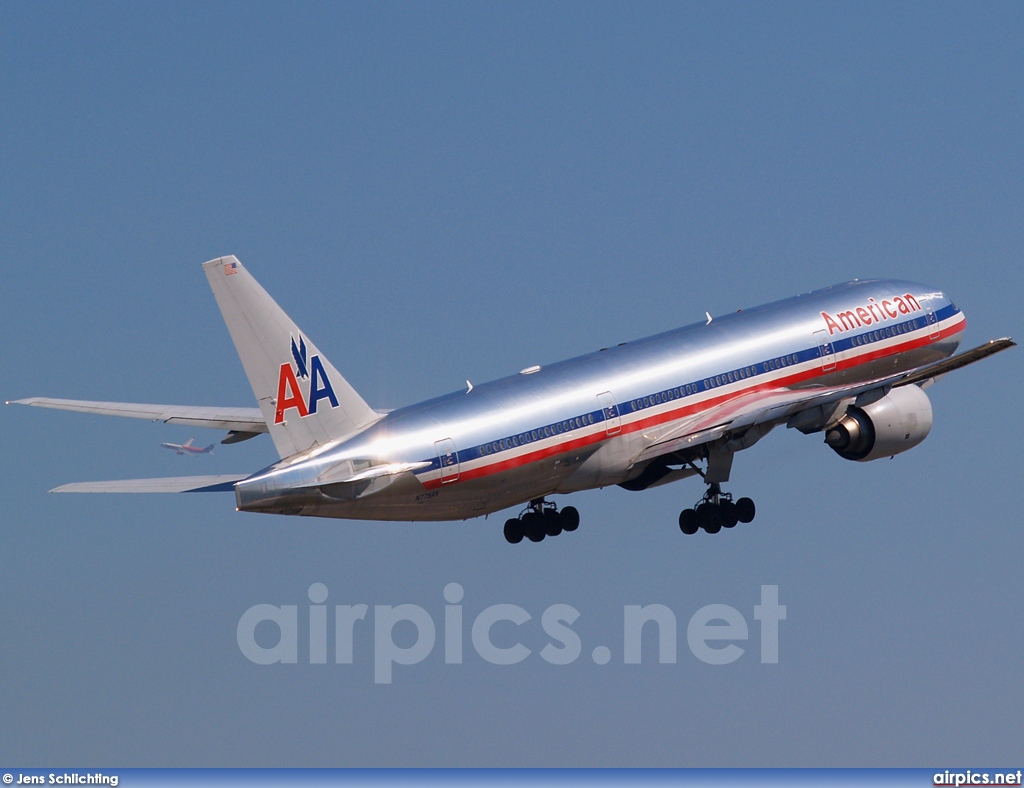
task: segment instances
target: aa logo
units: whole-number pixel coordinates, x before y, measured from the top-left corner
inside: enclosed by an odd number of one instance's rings
[[[338,407],[338,401],[319,356],[314,355],[307,360],[307,349],[303,338],[300,334],[297,346],[295,339],[291,338],[291,352],[294,364],[286,363],[280,367],[274,424],[282,424],[286,411],[292,408],[297,409],[301,418],[317,412],[319,400],[328,399],[332,408]],[[299,379],[308,380],[308,403],[300,387]]]

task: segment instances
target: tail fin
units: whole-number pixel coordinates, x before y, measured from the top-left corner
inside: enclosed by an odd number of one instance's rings
[[[300,330],[233,255],[205,262],[203,267],[278,452],[283,458],[362,430],[380,418]]]
[[[211,444],[204,449],[203,448],[203,453],[205,453],[212,454],[216,444]]]

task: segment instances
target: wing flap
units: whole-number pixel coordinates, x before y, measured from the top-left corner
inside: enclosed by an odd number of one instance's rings
[[[53,493],[173,493],[196,492],[232,492],[234,483],[246,478],[250,474],[219,475],[138,479],[71,483],[49,490]]]
[[[261,412],[258,408],[189,406],[76,400],[42,397],[32,397],[13,401],[6,404],[17,404],[95,414],[148,420],[190,426],[223,429],[240,433],[266,433],[268,429]]]

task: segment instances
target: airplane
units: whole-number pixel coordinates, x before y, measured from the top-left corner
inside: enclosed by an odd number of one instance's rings
[[[173,450],[179,455],[186,455],[194,457],[203,454],[212,454],[215,444],[211,444],[204,448],[197,447],[193,446],[194,438],[190,438],[185,444],[161,443],[161,447]]]
[[[233,255],[208,261],[203,268],[253,390],[259,408],[201,407],[88,401],[33,397],[16,403],[229,430],[222,443],[235,443],[268,432],[281,459],[255,473],[71,483],[51,491],[87,493],[234,492],[237,511],[381,521],[439,521],[475,518],[515,506],[524,510],[505,521],[503,533],[509,543],[534,542],[576,530],[581,519],[575,506],[560,508],[547,497],[614,485],[636,492],[698,475],[707,489],[699,503],[682,511],[677,522],[683,534],[715,533],[755,519],[754,501],[724,492],[736,453],[750,448],[778,425],[824,436],[824,443],[845,460],[865,462],[893,456],[921,444],[931,429],[934,414],[925,389],[948,373],[1016,345],[1010,338],[996,339],[957,355],[967,317],[942,291],[928,285],[888,279],[853,281],[704,321],[546,366],[531,366],[507,377],[388,412],[372,409]]]

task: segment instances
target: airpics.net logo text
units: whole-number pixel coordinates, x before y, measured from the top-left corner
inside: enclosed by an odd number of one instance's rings
[[[473,651],[482,661],[499,666],[514,665],[527,659],[534,653],[514,635],[535,618],[529,611],[515,604],[495,604],[478,611],[469,623],[463,607],[464,589],[454,582],[444,586],[443,622],[441,626],[445,665],[462,665],[466,649],[463,644],[467,626]],[[374,683],[392,684],[395,666],[411,666],[423,662],[432,653],[438,638],[438,627],[428,610],[416,604],[373,605],[372,622]],[[329,655],[336,665],[352,665],[356,637],[368,638],[370,606],[366,604],[336,604],[331,612],[326,603],[330,592],[322,582],[308,586],[308,613],[304,609],[302,628],[308,632],[308,651],[303,655],[310,664],[328,664]],[[256,604],[245,611],[237,623],[237,645],[248,660],[258,665],[297,664],[300,656],[300,617],[298,605]],[[748,650],[739,644],[751,640],[747,618],[736,608],[723,604],[708,604],[693,612],[685,627],[686,642],[693,656],[707,665],[728,665],[740,659]],[[622,663],[642,664],[643,631],[656,630],[658,664],[676,664],[678,620],[673,609],[661,604],[624,604],[622,618]],[[583,641],[572,627],[582,613],[570,604],[553,604],[540,615],[540,626],[548,642],[538,651],[540,659],[560,667],[574,663],[583,653]],[[752,617],[759,625],[760,663],[775,664],[779,659],[779,624],[786,619],[786,606],[779,604],[778,585],[761,585],[759,602],[753,605]],[[613,657],[611,648],[600,644],[589,652],[595,664],[607,665]],[[396,643],[395,629],[415,630],[415,639],[401,638]],[[333,649],[329,648],[328,613],[333,612]],[[500,624],[502,633],[497,646],[492,638],[492,632]]]

